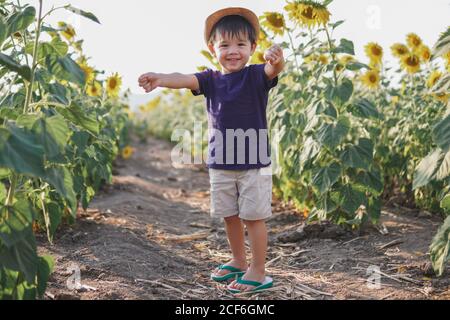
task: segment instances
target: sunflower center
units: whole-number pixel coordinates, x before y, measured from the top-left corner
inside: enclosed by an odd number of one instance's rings
[[[381,50],[378,46],[374,46],[373,48],[372,46],[372,54],[375,56],[381,56],[382,52]]]
[[[115,89],[117,85],[117,80],[114,78],[113,77],[110,81],[109,86],[111,89]]]
[[[411,67],[415,67],[419,65],[419,61],[417,57],[413,56],[412,57],[408,57],[406,60],[406,64]]]
[[[282,17],[278,15],[272,14],[274,15],[269,15],[267,18],[267,20],[273,27],[278,28],[282,28],[284,25]]]
[[[301,12],[302,16],[308,19],[313,20],[314,18],[314,9],[311,7],[307,7],[306,9]]]
[[[369,81],[372,83],[376,83],[377,81],[377,76],[373,74],[372,73],[369,77]]]

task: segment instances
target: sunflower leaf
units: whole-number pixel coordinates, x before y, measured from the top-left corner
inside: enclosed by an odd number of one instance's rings
[[[84,17],[99,24],[101,24],[97,17],[93,14],[94,13],[84,11],[80,9],[74,7],[70,5],[65,6],[67,7],[63,7],[67,10],[72,12],[76,14]]]

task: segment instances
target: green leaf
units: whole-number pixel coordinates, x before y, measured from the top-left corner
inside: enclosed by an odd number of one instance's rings
[[[345,185],[340,191],[341,195],[343,199],[341,208],[346,212],[351,215],[353,215],[360,206],[362,205],[367,207],[367,199],[364,193],[360,191],[354,189],[349,185]]]
[[[1,181],[0,184],[0,203],[4,203],[7,196],[7,191],[3,183]]]
[[[50,97],[57,101],[58,102],[68,106],[69,102],[69,101],[67,97],[67,89],[62,85],[58,83],[48,84],[48,91],[51,95]]]
[[[379,119],[381,118],[380,114],[373,103],[366,99],[362,99],[350,105],[349,110],[354,116],[366,119]]]
[[[430,246],[430,256],[433,266],[434,271],[438,276],[442,276],[444,272],[446,263],[450,258],[449,254],[450,250],[450,216],[448,216],[444,222],[444,223],[439,229],[437,233],[434,237],[431,245]]]
[[[9,168],[20,174],[28,174],[40,177],[45,176],[44,161],[44,148],[38,143],[37,138],[34,134],[25,129],[16,127],[15,125],[10,124],[7,129],[5,128],[0,128],[0,167],[4,167]]]
[[[51,55],[46,57],[46,63],[48,71],[59,79],[69,81],[74,83],[78,83],[79,85],[84,86],[86,81],[84,72],[76,62],[72,60],[70,56],[67,55],[61,58]]]
[[[349,131],[350,127],[350,123],[348,118],[342,117],[336,122],[330,123],[324,123],[318,128],[317,133],[317,139],[321,144],[333,149],[340,145]]]
[[[343,163],[347,167],[354,168],[358,168],[368,170],[373,160],[373,144],[370,139],[363,138],[359,140],[358,145],[351,145],[346,147],[342,152],[340,157]]]
[[[9,35],[13,34],[18,31],[22,31],[28,28],[29,25],[34,22],[36,14],[36,11],[34,7],[28,6],[22,11],[17,12],[12,15],[8,20],[7,23],[8,25]]]
[[[300,156],[300,167],[303,168],[307,162],[311,161],[313,159],[317,156],[320,151],[320,144],[315,140],[311,137],[308,137],[304,143],[303,146]]]
[[[58,204],[54,202],[51,202],[46,205],[47,207],[48,216],[49,220],[49,223],[47,227],[47,231],[51,242],[52,240],[53,242],[53,237],[56,231],[62,220],[63,212],[61,208]]]
[[[74,103],[70,106],[65,108],[61,107],[56,108],[59,113],[74,124],[79,126],[85,129],[96,136],[99,132],[99,124],[95,114],[89,114],[84,110]]]
[[[53,159],[64,152],[65,148],[70,137],[71,132],[63,116],[59,115],[46,118],[44,117],[33,117],[29,115],[24,115],[17,119],[17,125],[23,125],[34,133],[39,144],[43,146],[44,148],[47,159]]]
[[[43,179],[48,182],[55,188],[58,193],[62,196],[70,203],[71,207],[76,207],[76,196],[73,187],[74,185],[72,175],[68,169],[63,167],[53,167],[55,168],[50,168],[46,170],[46,177]]]
[[[358,173],[358,174],[356,178],[356,183],[358,184],[364,189],[370,192],[375,195],[379,195],[383,192],[384,188],[384,183],[383,185],[382,177],[380,171],[376,170],[375,170],[367,172],[365,171]]]
[[[317,171],[312,180],[312,184],[319,190],[320,194],[324,194],[326,192],[337,182],[341,175],[341,166],[337,163],[333,163],[328,167],[322,168]]]
[[[353,93],[354,87],[352,81],[349,81],[351,80],[345,78],[342,82],[337,88],[337,96],[341,102],[343,104],[349,101]]]
[[[336,53],[344,53],[352,55],[355,55],[354,46],[353,42],[349,40],[345,39],[341,39],[340,43],[338,47],[334,48],[333,52]]]
[[[345,22],[345,20],[341,20],[334,23],[331,23],[329,24],[330,26],[333,30],[337,28],[339,26]]]
[[[2,222],[0,225],[0,238],[3,244],[8,248],[10,248],[23,239],[31,228],[34,216],[34,209],[29,201],[23,200],[25,201],[19,201],[14,204],[14,206],[0,207],[0,215]]]
[[[441,202],[440,204],[441,208],[448,212],[450,212],[450,193],[445,196],[444,197]]]
[[[441,121],[435,125],[432,131],[433,139],[436,143],[442,150],[446,150],[450,149],[450,114],[449,114]]]
[[[0,53],[0,65],[2,65],[8,69],[9,70],[17,73],[25,79],[29,81],[30,81],[31,77],[31,71],[29,67],[24,65],[21,65],[18,63],[12,58],[2,53]]]
[[[34,283],[37,271],[38,261],[37,250],[34,236],[30,227],[26,232],[25,236],[12,247],[9,248],[5,246],[0,247],[0,261],[2,266],[8,269],[23,272],[25,276],[25,280],[29,283]]]
[[[436,174],[439,170],[444,159],[444,153],[439,149],[435,149],[437,150],[432,151],[429,155],[422,160],[416,169],[414,176],[413,187],[414,190],[418,188],[422,187],[426,185],[435,179]]]
[[[70,5],[64,7],[65,9],[70,11],[78,15],[82,16],[91,20],[99,24],[100,24],[100,22],[97,17],[93,14],[74,7]]]
[[[348,70],[352,71],[356,71],[360,70],[364,68],[369,69],[371,69],[370,66],[369,66],[366,64],[358,62],[350,62],[346,64],[345,68]]]
[[[39,260],[37,270],[37,292],[39,297],[42,298],[44,295],[47,285],[48,280],[50,276],[53,271],[54,265],[54,261],[52,257],[50,256],[42,256],[44,257],[39,257]]]
[[[68,51],[68,47],[67,43],[63,41],[60,38],[56,37],[49,42],[40,42],[38,50],[38,58],[43,59],[50,55],[54,55],[57,57],[62,58],[66,55]],[[30,43],[25,47],[25,51],[29,54],[32,54],[34,49],[34,43]]]
[[[8,36],[7,31],[7,26],[3,18],[3,17],[0,16],[0,50],[3,43],[7,37]]]

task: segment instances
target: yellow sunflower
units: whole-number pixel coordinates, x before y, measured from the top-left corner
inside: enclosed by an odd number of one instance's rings
[[[85,62],[79,65],[81,69],[82,69],[85,74],[86,83],[88,84],[92,83],[93,80],[94,82],[95,76],[94,69],[91,67]]]
[[[307,64],[311,64],[317,61],[318,60],[318,56],[315,54],[311,54],[305,57],[304,58],[304,63]]]
[[[344,55],[339,58],[339,63],[345,65],[346,65],[351,62],[355,62],[356,61],[354,57],[350,55]]]
[[[391,102],[394,104],[398,104],[399,102],[399,96],[392,96],[391,98]]]
[[[376,66],[381,64],[383,56],[383,48],[378,44],[373,42],[369,42],[365,47],[365,52],[367,56],[368,56],[370,60],[370,64],[373,66]]]
[[[435,85],[439,80],[442,76],[442,73],[440,71],[436,70],[430,74],[430,75],[427,81],[427,86],[430,88],[434,87]]]
[[[410,52],[407,46],[403,44],[399,43],[397,43],[391,46],[391,48],[392,54],[396,57],[401,58]]]
[[[86,91],[87,94],[92,97],[97,97],[101,96],[102,92],[102,87],[100,83],[96,81],[94,81],[90,84],[88,84]]]
[[[326,6],[314,1],[308,0],[304,0],[302,1],[288,2],[284,9],[288,12],[290,19],[294,21],[297,24],[311,28],[316,26],[325,25],[329,22],[331,15]]]
[[[261,27],[258,39],[258,45],[261,51],[263,51],[271,47],[273,44],[269,39],[267,34]]]
[[[114,73],[112,76],[107,79],[106,84],[106,89],[109,97],[117,97],[119,93],[122,82],[122,80],[118,73]]]
[[[264,52],[258,51],[256,51],[254,55],[252,57],[251,63],[254,64],[259,64],[264,63],[266,62],[264,58]]]
[[[285,22],[283,14],[275,12],[265,12],[263,16],[259,17],[262,21],[262,25],[266,27],[274,33],[282,36],[284,34],[285,26]]]
[[[317,58],[320,63],[324,65],[327,65],[329,62],[329,60],[327,56],[323,54],[322,54]]]
[[[418,49],[419,49],[423,42],[422,43],[422,39],[416,34],[414,33],[409,33],[407,36],[407,43],[410,49],[411,48],[414,52]]]
[[[434,98],[439,101],[445,103],[443,104],[447,104],[449,100],[449,94],[444,93],[440,93],[438,94],[434,94]]]
[[[126,146],[122,151],[122,158],[126,160],[130,158],[133,154],[134,153],[134,149],[132,147],[128,146]]]
[[[70,41],[75,37],[76,33],[74,29],[71,25],[67,24],[64,22],[58,22],[58,25],[61,29],[61,34],[69,41]]]
[[[366,87],[372,90],[374,90],[378,88],[380,83],[380,76],[378,71],[376,70],[370,70],[361,76],[361,80]]]
[[[416,73],[420,71],[420,58],[416,55],[412,53],[409,54],[404,56],[401,60],[401,64],[403,69],[407,71],[408,73],[412,74]]]
[[[421,60],[421,61],[425,63],[430,61],[432,55],[431,51],[429,47],[425,45],[422,45],[422,46],[418,48],[418,54]]]

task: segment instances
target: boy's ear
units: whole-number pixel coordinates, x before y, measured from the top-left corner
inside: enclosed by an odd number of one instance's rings
[[[211,43],[209,43],[208,46],[208,48],[211,54],[215,57],[216,57],[216,54],[214,49],[214,45]]]
[[[257,43],[253,43],[251,47],[251,54],[252,56],[255,52],[257,47]]]

